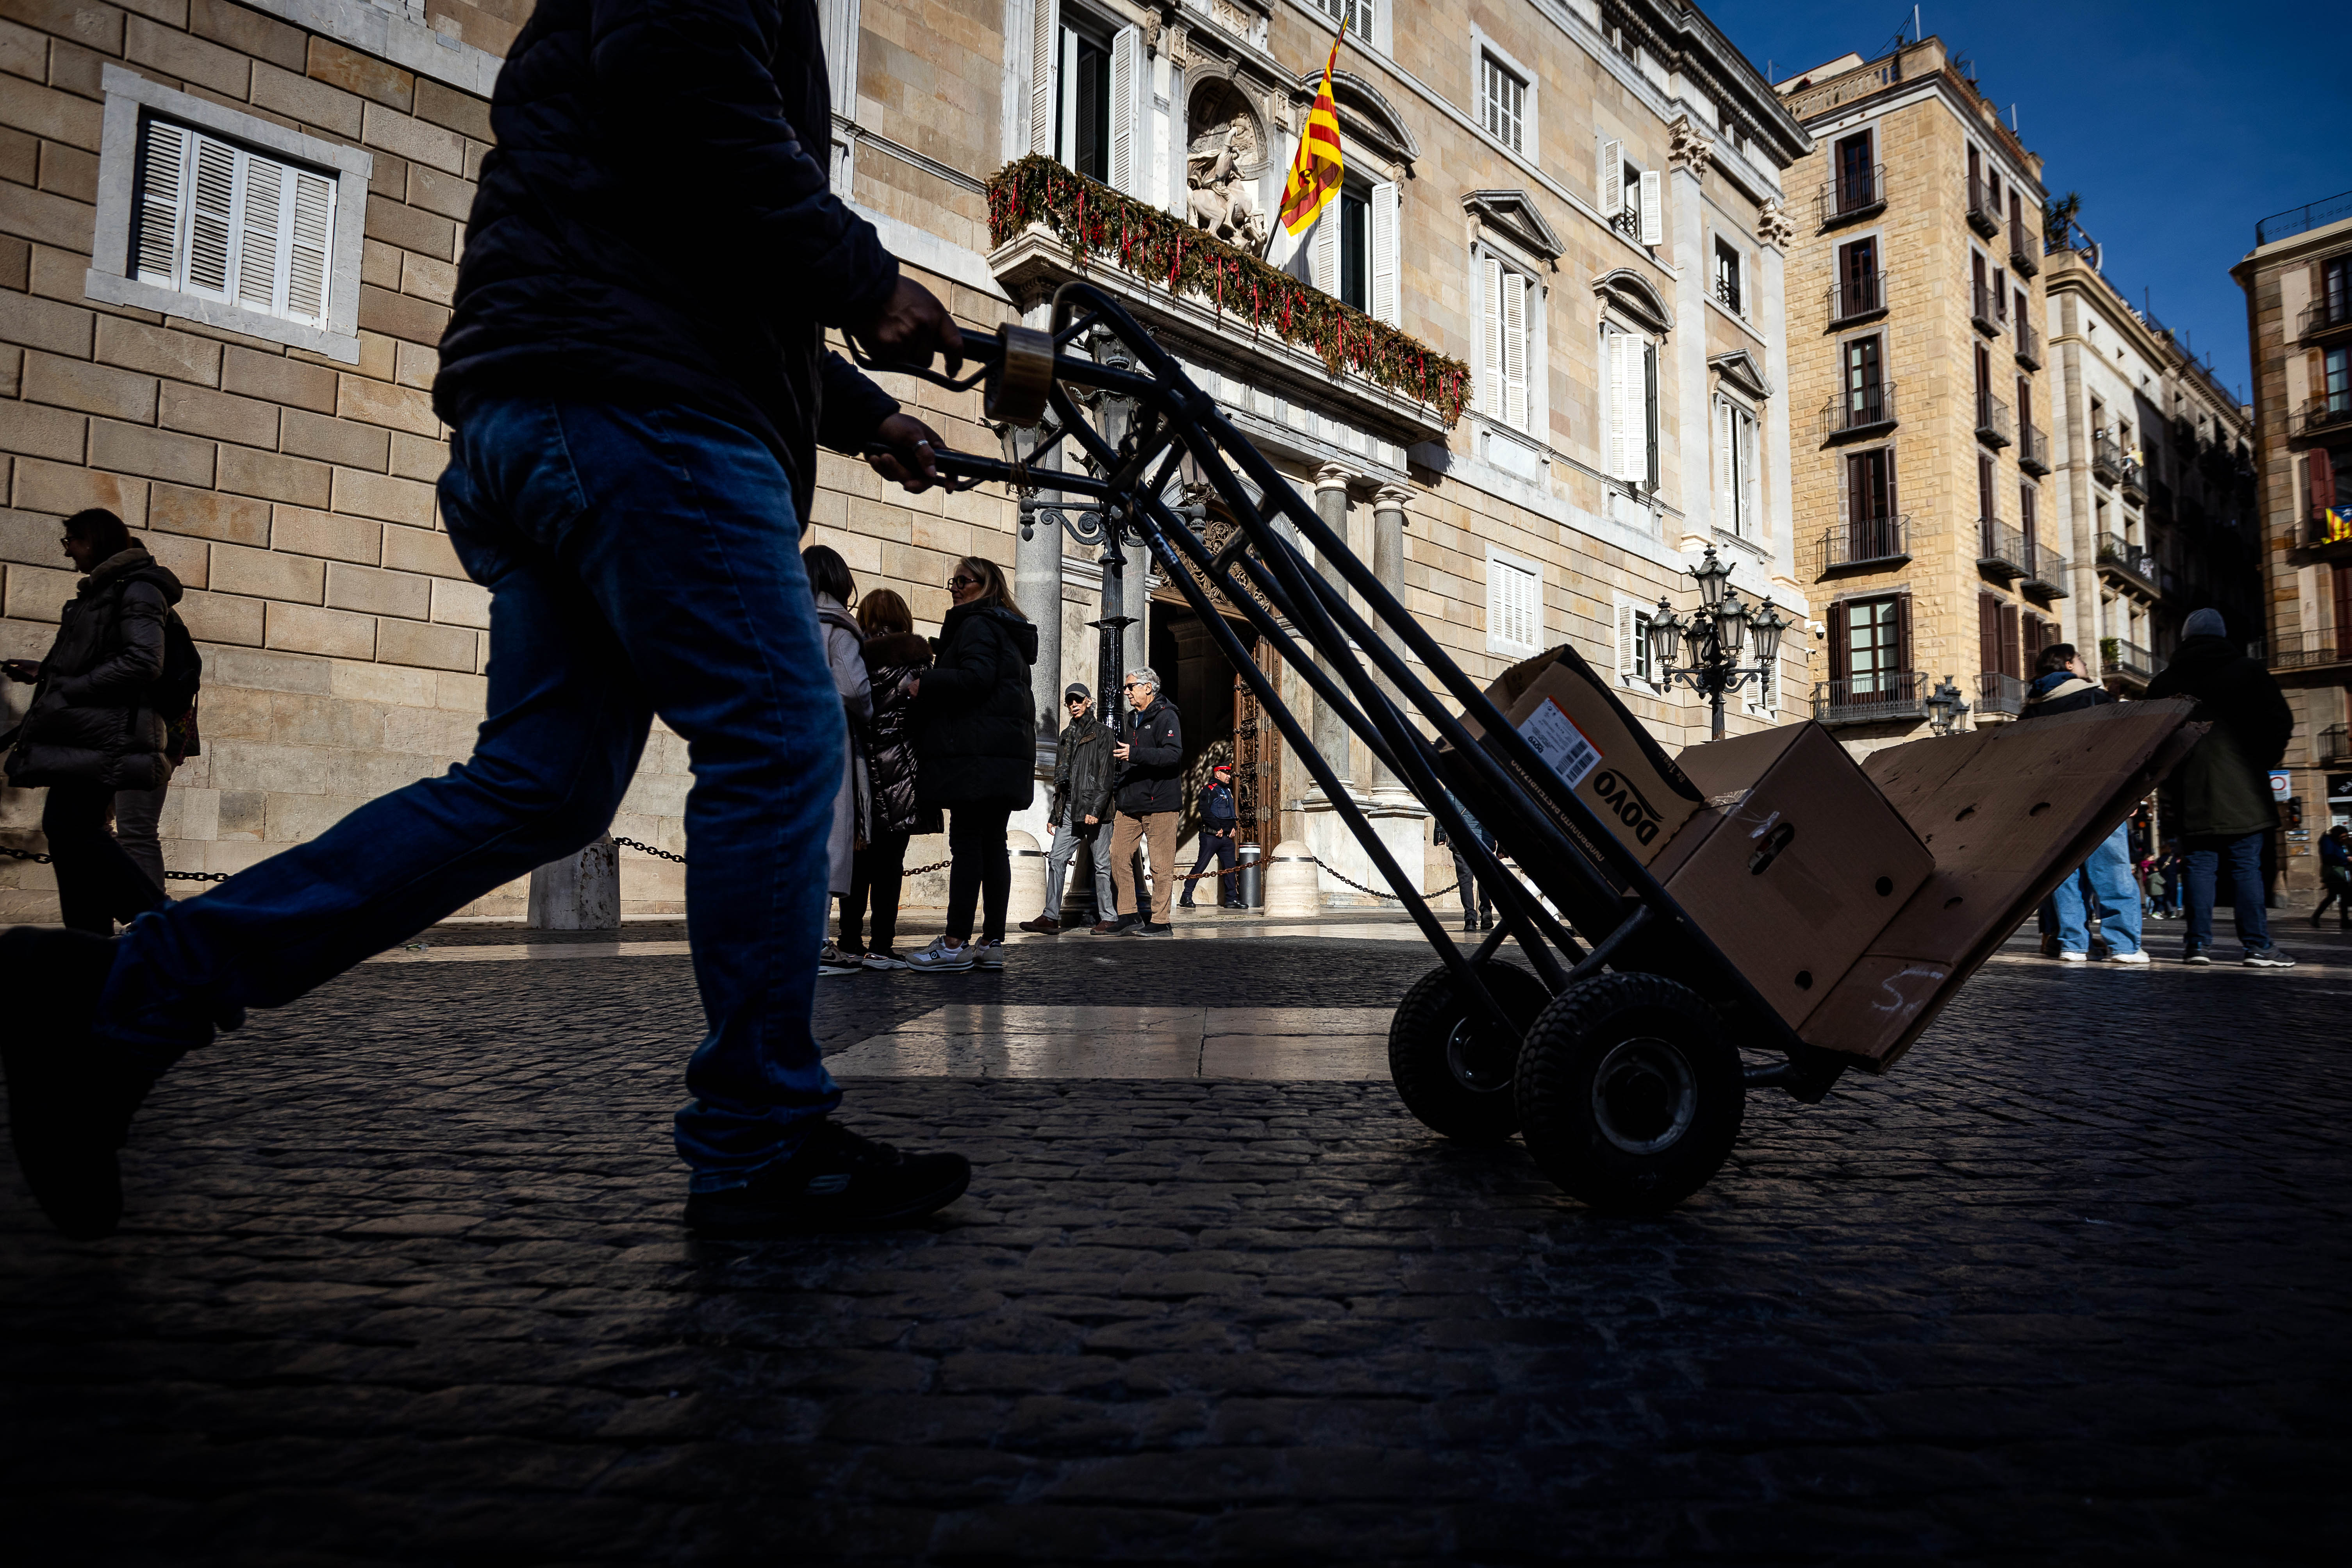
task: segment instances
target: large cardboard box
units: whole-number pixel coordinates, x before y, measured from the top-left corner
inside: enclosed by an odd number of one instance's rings
[[[1601,866],[1607,865],[1556,798],[1565,791],[1589,805],[1637,862],[1646,866],[1665,849],[1704,798],[1601,677],[1570,647],[1563,646],[1504,671],[1485,694],[1551,767],[1550,778],[1520,780],[1536,799],[1549,806],[1561,826]],[[1461,718],[1474,739],[1484,740],[1483,727],[1466,712]],[[1490,742],[1486,749],[1511,766]]]
[[[1706,800],[1650,868],[1667,891],[1792,1028],[1801,1026],[1932,873],[1935,857],[1826,729],[1806,721],[1687,748],[1675,760]]]

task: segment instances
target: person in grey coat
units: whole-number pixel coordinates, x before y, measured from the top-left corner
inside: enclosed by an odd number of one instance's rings
[[[1059,733],[1048,821],[1055,832],[1047,858],[1045,907],[1037,918],[1021,923],[1020,929],[1040,934],[1057,934],[1064,886],[1070,863],[1082,847],[1091,847],[1097,920],[1106,919],[1116,907],[1109,858],[1112,825],[1113,738],[1108,727],[1093,715],[1090,691],[1083,682],[1066,687],[1064,702],[1070,721]]]
[[[863,656],[864,634],[847,606],[856,595],[854,578],[840,554],[828,546],[815,545],[803,551],[803,561],[814,597],[829,667],[843,703],[848,740],[842,783],[836,795],[828,840],[829,871],[828,892],[835,898],[846,898],[853,881],[855,849],[867,836],[867,759],[864,735],[873,712],[869,676]],[[862,965],[861,958],[827,942],[820,953],[820,974],[855,973]]]
[[[167,901],[159,886],[122,848],[107,827],[117,791],[155,789],[169,778],[166,719],[152,707],[153,689],[164,669],[167,618],[183,594],[177,578],[132,541],[119,516],[94,508],[67,519],[61,543],[83,578],[75,598],[62,608],[58,635],[42,661],[8,660],[4,668],[12,679],[38,685],[6,763],[7,782],[16,788],[47,787],[42,824],[56,871],[62,922],[74,930],[111,937],[115,920],[127,921]]]

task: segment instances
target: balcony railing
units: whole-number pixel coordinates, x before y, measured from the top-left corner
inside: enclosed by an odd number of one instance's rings
[[[2292,418],[2291,433],[2297,437],[2309,439],[2352,428],[2352,394],[2323,394],[2310,399]]]
[[[2120,676],[2144,682],[2156,674],[2159,664],[2152,652],[2145,647],[2118,638],[2108,637],[2100,639],[2101,668],[2104,674]]]
[[[2042,427],[2028,424],[2021,426],[2018,460],[2021,470],[2038,476],[2046,476],[2052,469],[2048,433]]]
[[[2306,634],[2297,632],[2284,633],[2269,641],[2267,665],[2274,670],[2305,670],[2352,661],[2352,646],[2341,640],[2346,635],[2340,631]]]
[[[2313,547],[2352,543],[2352,507],[2337,507],[2321,510],[2305,520],[2305,543]]]
[[[1888,427],[1896,423],[1894,382],[1880,382],[1848,391],[1832,399],[1822,410],[1823,434],[1832,437],[1851,436]]]
[[[1852,519],[1824,534],[1822,558],[1823,573],[1891,569],[1908,561],[1908,513]]]
[[[2024,591],[2044,600],[2069,596],[2070,591],[2066,585],[2069,561],[2051,547],[2037,541],[2028,540],[2027,552],[2031,558],[2021,586]]]
[[[1978,701],[1976,710],[1979,714],[1996,713],[2014,716],[2021,713],[2028,684],[2022,678],[1996,672],[1985,672],[1979,675]]]
[[[1828,322],[1833,327],[1884,312],[1888,309],[1888,275],[1882,272],[1833,285],[1827,292]]]
[[[2008,580],[2023,576],[2030,565],[2024,535],[2019,529],[2005,526],[1996,519],[1980,519],[1978,529],[1979,552],[1977,563],[1981,572]]]
[[[2012,413],[2007,404],[1989,394],[1979,394],[1978,400],[1976,434],[1980,441],[1996,448],[2011,445],[2013,438]]]
[[[2352,763],[2352,728],[2345,724],[2338,724],[2324,729],[2313,743],[2314,765],[2323,767],[2339,767]]]
[[[1718,278],[1714,283],[1714,292],[1717,301],[1727,308],[1736,316],[1744,316],[1742,305],[1742,292],[1739,285],[1736,280],[1726,278]]]
[[[2010,236],[2009,249],[2011,270],[2021,277],[2031,278],[2038,275],[2042,246],[2039,239],[2020,225],[2013,228]]]
[[[2307,340],[2331,335],[2340,330],[2352,329],[2352,294],[2341,293],[2332,296],[2324,296],[2302,311],[2298,319],[2297,338]]]
[[[1872,215],[1883,209],[1886,202],[1885,167],[1883,163],[1828,181],[1821,188],[1819,199],[1820,221],[1823,226]]]
[[[1816,682],[1812,699],[1813,719],[1825,724],[1861,723],[1911,719],[1925,714],[1928,679],[1924,673],[1904,671]]]
[[[1642,223],[1637,201],[1629,199],[1621,207],[1620,211],[1611,221],[1612,226],[1638,247],[1642,242]]]
[[[2256,227],[2256,245],[2264,245],[2352,216],[2352,190],[2326,199],[2277,214],[2260,221]]]
[[[2156,557],[2143,547],[2112,532],[2100,540],[2097,548],[2097,565],[2110,574],[2120,574],[2148,594],[2160,592],[2159,568]]]
[[[1972,279],[1970,284],[1971,295],[1971,320],[1978,329],[1990,336],[1998,336],[2001,330],[1999,298],[1988,285]]]
[[[1990,238],[2000,234],[2001,219],[1992,204],[1990,183],[1980,176],[1970,176],[1968,181],[1968,222],[1979,234]]]
[[[2118,485],[2145,496],[2144,473],[2139,460],[2125,450],[2110,435],[2099,434],[2094,438],[2093,468],[2095,475],[2111,484]]]
[[[2014,355],[2017,362],[2030,369],[2039,370],[2043,365],[2042,334],[2039,328],[2021,318],[2014,324]]]

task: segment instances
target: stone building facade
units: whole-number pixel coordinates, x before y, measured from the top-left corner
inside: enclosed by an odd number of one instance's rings
[[[2297,902],[2315,896],[2319,881],[2312,838],[2333,823],[2352,822],[2352,745],[2346,741],[2352,700],[2352,495],[2346,489],[2352,468],[2352,192],[2268,218],[2257,227],[2255,247],[2231,270],[2246,294],[2254,387],[2255,479],[2263,532],[2268,660],[2295,711],[2297,727],[2284,763],[2288,773],[2286,823],[2280,862],[2284,888]]]
[[[1815,142],[1791,174],[1801,235],[1790,258],[1791,399],[1804,415],[1792,458],[1797,514],[1809,521],[1799,556],[1815,624],[1812,713],[1859,751],[1926,732],[1936,691],[1948,683],[1984,722],[2015,714],[2032,653],[2057,637],[2063,600],[2074,590],[2046,482],[2052,467],[2043,319],[2041,158],[2023,146],[1935,36],[1867,60],[1851,54],[1778,84],[1783,101]]]
[[[1183,222],[1244,238],[1273,205],[1336,23],[1349,189],[1307,263],[1317,286],[1473,368],[1471,406],[1451,426],[1433,408],[1098,260],[1087,275],[1123,295],[1475,676],[1565,639],[1607,669],[1669,745],[1705,735],[1705,706],[1652,679],[1640,630],[1662,594],[1688,608],[1686,567],[1711,544],[1749,597],[1797,602],[1782,271],[1790,230],[1782,179],[1810,144],[1769,89],[1699,12],[1649,0],[1489,3],[1409,23],[1381,0],[1201,0],[1149,7],[1117,0],[824,0],[837,187],[964,322],[1034,319],[1072,259],[1040,229],[992,235],[985,183],[1019,156],[1053,157]],[[72,585],[55,542],[58,518],[86,504],[114,507],[190,589],[183,609],[208,659],[204,753],[177,775],[163,830],[174,869],[233,870],[317,832],[361,801],[465,756],[481,710],[485,606],[438,530],[431,485],[446,451],[427,400],[500,55],[528,11],[506,1],[0,0],[1,451],[8,492],[0,653],[37,658]],[[968,552],[1011,563],[1048,649],[1037,677],[1043,715],[1063,679],[1095,679],[1096,554],[1042,527],[1024,542],[1013,500],[994,491],[905,497],[855,461],[823,458],[808,536],[840,549],[864,585],[892,585],[935,628],[951,562]],[[1167,587],[1137,574],[1130,653],[1168,673],[1202,768],[1234,747],[1234,675]],[[683,850],[684,748],[659,729],[614,831]],[[1367,867],[1332,831],[1293,757],[1266,762],[1265,838],[1303,842],[1360,880]],[[281,196],[226,266],[192,239],[201,175]],[[959,448],[997,451],[973,395],[896,387]],[[1785,673],[1734,702],[1738,729],[1801,712],[1803,651],[1791,647]],[[625,910],[677,909],[677,868],[634,853],[622,857]],[[1426,829],[1352,747],[1344,771],[1403,847]],[[41,918],[54,907],[38,867],[0,867],[7,918]],[[0,806],[7,843],[37,848],[37,795],[9,791]],[[1042,800],[1015,822],[1017,846],[1043,837]],[[468,912],[520,914],[519,884]]]

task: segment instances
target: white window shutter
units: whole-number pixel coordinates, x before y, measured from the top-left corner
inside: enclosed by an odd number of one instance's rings
[[[1491,417],[1501,418],[1503,404],[1503,374],[1501,269],[1496,259],[1480,258],[1481,304],[1483,319],[1483,352],[1480,366],[1482,411]]]
[[[197,134],[194,140],[190,197],[190,220],[185,289],[222,299],[229,298],[235,231],[236,153],[230,147]]]
[[[1140,28],[1124,27],[1114,36],[1110,53],[1109,109],[1110,126],[1109,182],[1114,188],[1129,195],[1140,195],[1146,159],[1140,156],[1146,145],[1139,122],[1141,97],[1138,90],[1143,66]]]
[[[268,313],[278,308],[278,261],[282,232],[286,172],[280,165],[249,156],[241,158],[243,179],[239,211],[241,219],[236,268],[238,303]]]
[[[1639,184],[1640,219],[1643,245],[1653,247],[1663,243],[1662,181],[1657,171],[1645,171],[1641,174]]]
[[[1622,142],[1612,139],[1603,142],[1601,155],[1601,164],[1598,184],[1600,210],[1602,218],[1613,218],[1622,211],[1624,204]]]
[[[1752,536],[1761,533],[1760,489],[1758,468],[1758,431],[1756,418],[1742,413],[1738,422],[1738,465],[1740,486],[1739,504],[1742,533]]]
[[[1399,186],[1391,181],[1373,184],[1370,203],[1370,227],[1371,315],[1391,325],[1402,324],[1398,286],[1400,268],[1399,208]]]
[[[1717,465],[1716,492],[1721,499],[1721,515],[1730,521],[1733,532],[1738,531],[1738,479],[1736,459],[1736,410],[1727,398],[1716,399]]]
[[[1032,69],[1030,100],[1030,152],[1049,157],[1057,156],[1056,132],[1057,85],[1055,79],[1059,41],[1058,0],[1033,0]]]
[[[1318,290],[1335,297],[1339,294],[1340,226],[1338,217],[1340,202],[1336,195],[1325,207],[1315,222],[1308,242],[1311,247],[1311,283]]]
[[[1612,478],[1635,482],[1646,477],[1646,422],[1643,404],[1644,384],[1643,341],[1634,334],[1620,331],[1609,334],[1609,471]]]
[[[1504,420],[1515,428],[1525,430],[1528,426],[1527,345],[1528,323],[1527,315],[1528,279],[1515,271],[1503,275],[1503,324]]]
[[[286,307],[288,314],[296,319],[323,322],[328,308],[328,247],[333,221],[335,184],[324,178],[295,170],[288,261]]]
[[[142,127],[142,163],[138,216],[137,277],[140,281],[176,289],[180,281],[189,132],[180,125],[152,120]]]
[[[1615,658],[1616,669],[1622,682],[1631,680],[1638,672],[1637,647],[1638,628],[1636,624],[1637,607],[1632,601],[1621,600],[1616,604]]]

